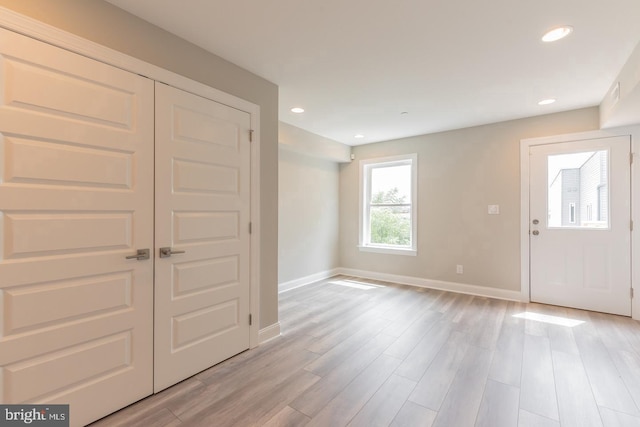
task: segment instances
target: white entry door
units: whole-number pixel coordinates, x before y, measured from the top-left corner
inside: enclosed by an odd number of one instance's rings
[[[0,29],[0,226],[0,403],[70,404],[71,425],[84,425],[152,393],[153,369],[152,348],[153,260],[126,259],[140,249],[153,249],[153,83],[147,79],[19,35]]]
[[[156,172],[156,198],[156,244],[155,343],[155,372],[154,387],[156,392],[249,348],[250,246],[250,114],[156,82]],[[165,250],[169,256],[160,256],[161,247]]]
[[[630,136],[621,136],[530,147],[530,289],[532,301],[629,316],[631,312],[630,191]]]

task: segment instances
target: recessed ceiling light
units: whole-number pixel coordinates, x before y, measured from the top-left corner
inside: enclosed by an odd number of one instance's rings
[[[574,27],[568,26],[564,26],[555,28],[545,33],[542,38],[542,41],[547,42],[551,42],[559,40],[567,36],[572,33]]]
[[[355,137],[353,138],[361,139],[365,137],[365,136],[361,134],[357,134],[353,136]]]
[[[408,115],[408,112],[406,111],[404,111],[399,114],[401,115]]]
[[[292,107],[290,111],[297,114],[303,113],[305,110],[303,108],[299,107],[294,107],[293,109]]]
[[[549,99],[545,99],[538,102],[538,105],[548,105],[553,103],[556,102],[556,99],[550,98]]]

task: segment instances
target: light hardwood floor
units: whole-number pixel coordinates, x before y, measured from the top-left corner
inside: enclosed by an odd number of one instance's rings
[[[95,423],[94,427],[121,426],[412,426],[461,427],[467,426],[512,427],[577,426],[640,426],[640,323],[628,318],[538,304],[525,304],[356,279],[376,285],[365,290],[334,283],[351,278],[340,277],[280,293],[280,317],[282,336],[235,357]],[[545,315],[552,321],[567,319],[583,322],[573,327],[513,316],[527,312]]]

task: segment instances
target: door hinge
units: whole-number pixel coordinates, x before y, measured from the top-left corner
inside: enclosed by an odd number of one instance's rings
[[[630,298],[633,299],[634,297],[634,288],[630,288]]]
[[[252,142],[253,142],[253,136],[254,130],[249,130],[249,141]]]
[[[634,227],[634,223],[632,219],[630,222],[630,230],[633,231]]]
[[[249,234],[252,234],[252,222],[249,222],[249,228],[248,226]]]
[[[630,155],[630,165],[633,164],[634,157],[634,153],[631,152]]]
[[[252,326],[252,314],[249,314],[249,325]]]

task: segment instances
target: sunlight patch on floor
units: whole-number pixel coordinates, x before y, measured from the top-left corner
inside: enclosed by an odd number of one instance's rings
[[[349,287],[364,290],[369,290],[382,287],[384,287],[380,285],[376,285],[369,283],[362,282],[351,280],[334,280],[327,283],[336,285]]]
[[[563,317],[553,316],[531,312],[524,312],[517,314],[513,315],[513,317],[542,322],[557,325],[569,327],[574,327],[586,322],[578,320]]]

